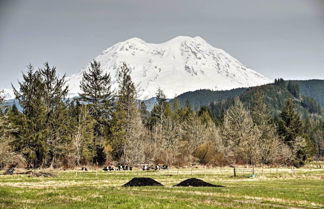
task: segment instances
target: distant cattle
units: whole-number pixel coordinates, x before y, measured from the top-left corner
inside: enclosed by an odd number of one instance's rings
[[[130,170],[131,172],[132,168],[133,167],[126,165],[118,165],[117,167],[107,166],[102,169],[105,171],[125,171]]]
[[[168,169],[168,166],[164,165],[160,166],[161,165],[149,165],[145,164],[142,168],[143,171],[155,170],[156,171],[162,169]]]
[[[142,168],[143,172],[144,171],[150,170],[150,167],[148,165],[144,165]]]
[[[162,165],[161,169],[166,170],[168,169],[168,165]]]
[[[127,165],[120,165],[118,166],[119,170],[125,170],[123,171],[132,170],[132,167]]]
[[[107,166],[102,169],[105,171],[114,171],[115,169],[114,168],[110,166]]]
[[[82,166],[81,171],[87,171],[89,170],[85,167],[83,167]]]

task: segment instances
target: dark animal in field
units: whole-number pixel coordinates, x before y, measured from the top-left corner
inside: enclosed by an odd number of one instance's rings
[[[82,167],[81,170],[83,171],[87,171],[89,170],[85,167]]]
[[[15,174],[15,171],[16,165],[13,165],[9,167],[4,173],[4,175],[11,175]]]
[[[143,171],[155,170],[156,171],[161,169],[162,168],[158,165],[149,165],[151,166],[147,165],[144,165],[142,168]]]
[[[151,169],[150,168],[148,165],[144,165],[142,168],[143,171],[147,171]]]
[[[127,183],[122,186],[126,187],[141,186],[163,186],[162,184],[151,178],[134,178]]]
[[[128,170],[132,170],[132,167],[131,167],[127,165],[119,165],[118,168],[118,170],[122,170],[127,171]]]
[[[224,186],[218,185],[216,185],[208,183],[200,179],[195,178],[192,178],[185,180],[176,185],[173,186],[189,187],[222,187]]]
[[[115,169],[114,168],[110,166],[107,166],[102,169],[105,171],[114,171]]]
[[[115,167],[109,166],[107,166],[102,169],[105,171],[125,171],[134,169],[130,166],[126,165],[118,165],[118,166],[114,168]]]
[[[168,165],[162,165],[161,169],[166,170],[168,169]]]

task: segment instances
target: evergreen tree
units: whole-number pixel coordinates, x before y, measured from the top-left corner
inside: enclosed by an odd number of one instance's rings
[[[0,170],[7,166],[17,165],[24,166],[25,164],[24,158],[20,155],[14,152],[13,151],[11,146],[10,145],[11,141],[12,141],[14,129],[13,125],[10,120],[10,107],[4,114],[4,105],[3,107],[4,98],[2,97],[2,93],[0,90]]]
[[[275,79],[274,84],[281,87],[285,88],[286,86],[285,80],[281,78],[277,78],[279,79]]]
[[[118,78],[119,87],[115,109],[113,113],[111,133],[112,133],[111,141],[112,149],[112,155],[115,160],[122,161],[130,164],[142,162],[144,158],[142,142],[143,128],[136,98],[136,89],[130,75],[130,71],[124,62],[119,73]]]
[[[287,87],[288,91],[296,98],[299,98],[300,94],[300,91],[299,86],[296,82],[292,81],[289,81]]]
[[[29,166],[34,167],[53,165],[58,154],[64,157],[64,153],[58,153],[56,148],[64,142],[63,136],[66,136],[65,127],[61,120],[65,120],[66,121],[64,117],[61,117],[65,105],[63,101],[68,91],[67,87],[65,87],[65,76],[58,78],[56,74],[56,67],[51,67],[46,62],[44,68],[34,71],[31,65],[28,66],[28,70],[26,74],[23,74],[23,82],[19,82],[20,89],[18,90],[13,87],[15,95],[23,109],[23,114],[15,120],[16,124],[15,125],[18,130],[15,139],[12,143],[16,151],[21,152],[26,158]]]
[[[88,71],[83,73],[83,77],[80,86],[82,92],[80,95],[80,100],[85,103],[89,105],[90,114],[93,116],[97,123],[95,126],[95,136],[105,136],[105,127],[109,126],[110,121],[112,114],[113,106],[113,102],[114,96],[111,87],[111,79],[110,74],[104,73],[101,67],[100,63],[94,60],[90,65]]]
[[[292,99],[288,99],[286,102],[280,115],[281,120],[280,118],[278,129],[279,134],[282,138],[284,142],[284,143],[288,145],[292,151],[294,155],[294,159],[292,159],[293,164],[297,167],[303,166],[307,158],[307,151],[306,149],[307,141],[303,136],[302,130],[302,125],[303,125],[299,115],[295,110],[295,106]]]
[[[288,99],[285,104],[280,115],[281,120],[280,120],[278,128],[279,135],[283,138],[284,142],[291,147],[292,147],[295,139],[302,134],[302,123],[299,114],[295,111],[295,107],[294,103],[292,99]]]
[[[93,162],[97,164],[103,164],[106,160],[105,145],[108,140],[108,136],[110,132],[111,124],[112,113],[114,102],[114,97],[113,93],[111,89],[111,81],[110,74],[104,73],[101,67],[100,63],[94,60],[90,65],[88,71],[83,73],[83,77],[80,86],[82,92],[80,95],[80,100],[84,103],[88,105],[91,116],[95,119],[94,130],[93,147],[97,147],[94,151],[96,154],[93,159]]]

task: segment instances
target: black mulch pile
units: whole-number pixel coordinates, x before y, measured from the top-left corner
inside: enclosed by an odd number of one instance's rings
[[[186,180],[185,180],[181,182],[178,184],[177,184],[173,186],[189,187],[223,187],[225,186],[211,184],[204,181],[200,179],[195,178],[191,178]]]
[[[123,185],[124,187],[141,186],[163,186],[162,184],[158,182],[151,178],[134,178],[127,183]]]

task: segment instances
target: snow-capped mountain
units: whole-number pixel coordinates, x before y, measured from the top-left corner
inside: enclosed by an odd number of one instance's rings
[[[12,89],[0,89],[0,96],[4,98],[5,100],[14,99],[15,97],[14,93]]]
[[[241,87],[247,87],[261,85],[271,81],[262,75],[244,66],[237,60],[221,49],[213,47],[200,37],[190,37],[180,36],[166,42],[158,44],[147,43],[139,38],[134,38],[118,43],[111,47],[105,50],[98,56],[93,59],[100,62],[103,69],[112,76],[113,88],[117,89],[116,79],[121,66],[125,62],[130,69],[132,78],[138,88],[139,99],[147,99],[155,96],[158,88],[162,89],[168,98],[172,98],[175,96],[188,91],[192,91],[200,89],[225,90]],[[83,72],[88,69],[89,65],[79,73],[73,75],[68,78],[68,83],[71,95],[75,95],[80,91],[79,87]]]
[[[139,38],[134,38],[118,43],[104,51],[94,59],[100,62],[103,70],[111,75],[114,89],[117,89],[118,85],[116,79],[121,66],[124,62],[131,70],[131,76],[137,87],[139,99],[146,100],[155,96],[158,88],[162,89],[168,98],[172,98],[185,92],[201,89],[222,90],[226,90],[241,87],[247,87],[260,85],[271,82],[271,81],[260,74],[244,66],[237,60],[223,50],[213,47],[200,37],[195,37],[179,36],[166,42],[158,44],[147,43]],[[89,64],[81,70],[82,71],[67,78],[70,92],[69,97],[77,96],[80,91],[80,82],[84,71],[88,70]],[[3,94],[7,100],[14,98],[12,89],[4,89]]]

